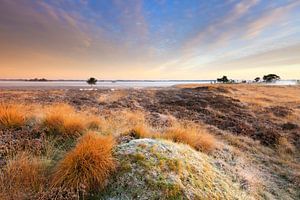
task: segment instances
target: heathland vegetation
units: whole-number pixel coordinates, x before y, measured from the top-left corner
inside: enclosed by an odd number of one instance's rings
[[[188,85],[165,89],[123,90],[104,90],[90,91],[68,90],[1,90],[0,119],[0,199],[172,199],[297,199],[299,195],[300,178],[299,147],[300,99],[297,95],[300,91],[299,86],[228,85]]]
[[[200,128],[192,124],[186,129],[179,124],[177,124],[169,128],[163,133],[154,132],[146,125],[143,113],[121,112],[118,117],[113,117],[105,119],[82,112],[77,112],[72,106],[65,104],[56,104],[38,108],[34,105],[24,105],[5,103],[0,104],[0,120],[1,134],[19,134],[9,142],[19,144],[3,144],[6,152],[1,152],[4,165],[1,171],[0,188],[0,194],[5,199],[50,198],[48,197],[62,198],[67,193],[77,198],[88,196],[103,190],[109,178],[115,171],[118,165],[117,161],[113,155],[113,150],[116,146],[116,140],[128,137],[132,137],[132,139],[145,138],[152,138],[167,139],[175,142],[189,145],[196,150],[207,152],[212,151],[216,145],[216,139],[211,135]],[[120,134],[117,136],[113,129],[118,129]],[[9,184],[6,182],[9,178]]]

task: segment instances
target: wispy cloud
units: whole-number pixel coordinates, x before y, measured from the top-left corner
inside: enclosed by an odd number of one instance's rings
[[[22,76],[24,66],[33,73],[51,72],[59,76],[63,72],[78,76],[87,74],[91,71],[107,77],[125,77],[130,72],[132,78],[152,77],[156,78],[175,78],[182,76],[182,78],[193,78],[202,70],[208,73],[201,73],[200,79],[210,76],[220,70],[253,69],[257,66],[271,66],[296,65],[300,63],[294,54],[300,50],[290,44],[300,44],[300,2],[296,0],[279,1],[253,0],[234,0],[222,1],[217,4],[212,1],[181,1],[161,0],[157,1],[129,0],[96,1],[86,0],[71,1],[67,0],[50,1],[22,0],[0,0],[0,54],[2,75],[17,74],[18,68]]]
[[[274,24],[282,23],[286,17],[288,17],[290,11],[300,5],[300,1],[292,1],[286,5],[272,9],[264,13],[262,16],[251,22],[247,25],[245,37],[248,38],[252,38],[256,37],[265,29],[270,26]]]
[[[271,7],[267,5],[264,9],[255,10],[259,5],[261,1],[241,1],[234,6],[228,14],[218,20],[216,23],[210,24],[204,29],[200,29],[198,34],[194,37],[188,38],[182,49],[182,54],[173,62],[166,62],[166,64],[162,64],[164,71],[174,67],[189,70],[200,70],[207,69],[212,70],[230,69],[228,66],[235,68],[245,69],[257,66],[269,66],[277,64],[282,64],[282,60],[288,61],[289,56],[291,64],[295,65],[300,61],[291,58],[293,54],[285,53],[281,55],[273,53],[279,51],[276,49],[282,49],[287,52],[295,51],[295,48],[281,47],[288,45],[290,39],[293,38],[294,42],[300,42],[300,38],[295,35],[300,34],[300,28],[296,28],[292,25],[295,19],[291,18],[292,11],[299,6],[299,1],[291,1],[284,4],[278,5]],[[269,34],[262,37],[259,37],[264,30],[274,27],[280,27]],[[254,57],[251,63],[246,59],[241,59],[241,63],[237,61],[241,58],[249,58],[253,55]],[[280,23],[285,23],[285,26],[280,26]],[[247,62],[252,64],[248,66]],[[284,30],[279,28],[286,28]]]
[[[187,40],[186,44],[184,46],[184,51],[187,52],[192,51],[199,48],[203,45],[207,46],[207,42],[208,43],[213,46],[218,46],[218,44],[223,43],[231,38],[235,34],[237,27],[235,27],[237,21],[249,12],[251,8],[258,4],[260,0],[251,0],[247,1],[241,1],[234,6],[224,17],[220,16],[220,18],[214,23],[210,24],[204,29],[200,29],[198,33],[193,37]]]
[[[209,63],[208,64],[211,68],[227,70],[234,69],[251,69],[255,70],[255,68],[259,68],[263,67],[269,70],[271,70],[267,68],[277,67],[278,66],[286,67],[290,65],[294,65],[298,64],[300,67],[300,43],[292,45],[285,47],[279,48],[267,51],[263,53],[261,53],[245,56],[243,57],[230,60],[224,59],[220,59],[220,60]]]

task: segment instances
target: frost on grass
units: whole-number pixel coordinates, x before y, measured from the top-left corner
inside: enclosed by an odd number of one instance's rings
[[[119,170],[111,180],[105,191],[98,195],[98,199],[252,199],[245,192],[240,189],[240,184],[232,181],[229,177],[221,173],[214,165],[211,159],[205,154],[194,150],[186,145],[173,143],[169,141],[149,139],[137,139],[121,145],[117,146],[114,154],[119,161]]]

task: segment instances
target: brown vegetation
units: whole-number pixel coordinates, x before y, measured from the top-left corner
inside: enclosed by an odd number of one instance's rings
[[[127,95],[125,91],[123,90],[118,90],[116,91],[111,92],[113,93],[108,94],[104,94],[100,95],[100,97],[98,99],[99,102],[102,103],[112,103],[118,101],[122,98],[126,96]]]
[[[15,104],[9,104],[1,103],[0,106],[0,127],[9,128],[16,128],[20,127],[24,125],[26,120],[26,116],[25,114],[26,110],[24,110],[24,106]]]
[[[104,187],[107,179],[112,171],[115,169],[115,162],[112,156],[112,149],[114,146],[114,139],[109,136],[101,136],[92,132],[90,132],[81,137],[79,141],[75,148],[68,153],[59,163],[55,170],[53,177],[52,185],[55,187],[60,186],[64,188],[71,188],[75,190],[79,190],[81,186],[88,190],[93,189],[100,189]]]
[[[294,199],[298,196],[299,180],[300,115],[299,98],[300,87],[251,85],[219,85],[201,86],[197,85],[194,89],[188,88],[183,89],[131,90],[116,92],[108,90],[86,91],[69,90],[51,91],[52,90],[3,92],[0,98],[1,102],[8,102],[13,98],[25,102],[27,106],[10,103],[0,104],[0,165],[1,181],[0,185],[1,197],[11,199],[9,194],[14,193],[14,199],[59,199],[68,196],[69,199],[78,198],[76,191],[88,191],[92,192],[105,186],[107,179],[114,180],[110,177],[110,173],[115,167],[111,151],[113,147],[113,137],[117,138],[118,146],[129,142],[134,139],[144,138],[165,139],[180,143],[188,144],[195,149],[207,153],[209,157],[214,158],[219,168],[226,174],[229,170],[234,174],[233,178],[243,182],[243,188],[260,197],[268,196],[272,199]],[[36,180],[23,176],[21,171],[32,177],[31,173],[35,173]],[[178,163],[168,163],[168,167],[172,168]],[[137,159],[143,159],[145,155],[137,154]],[[44,157],[48,159],[51,165],[49,169]],[[21,174],[17,180],[12,174]],[[76,138],[82,136],[76,146]],[[139,149],[145,149],[145,145],[141,144]],[[92,130],[97,132],[84,134]],[[106,97],[98,100],[99,96]],[[23,155],[23,151],[30,152]],[[284,189],[287,184],[289,189]],[[32,172],[26,172],[32,168]],[[52,185],[50,190],[48,184]]]
[[[140,111],[130,111],[126,109],[122,110],[119,110],[109,114],[105,119],[102,119],[101,128],[101,132],[108,134],[120,135],[121,134],[130,132],[134,127],[143,126],[147,126],[147,124],[144,113]]]
[[[7,165],[4,168],[1,174],[0,179],[0,191],[1,199],[27,199],[31,195],[40,191],[44,189],[46,178],[46,169],[47,167],[46,162],[38,158],[29,155],[25,153],[20,153],[13,159],[8,161]]]
[[[206,152],[209,152],[213,150],[217,147],[217,141],[214,136],[208,133],[206,129],[202,128],[199,127],[192,124],[187,125],[183,126],[178,125],[170,128],[163,134],[160,136],[163,138],[171,140],[174,142],[187,144],[194,148],[194,149]]]
[[[150,130],[144,125],[138,125],[134,127],[127,133],[125,133],[132,137],[137,139],[144,138],[150,138],[154,137],[154,134],[150,132]]]
[[[88,118],[86,125],[88,129],[95,130],[99,130],[103,124],[103,122],[99,117],[90,115],[86,117]]]
[[[72,107],[66,104],[56,104],[58,105],[51,106],[48,110],[44,119],[43,120],[43,125],[50,134],[65,136],[70,137],[76,137],[82,134],[85,129],[85,116],[83,116],[78,113],[76,113]]]
[[[279,152],[280,153],[284,156],[295,153],[295,147],[289,142],[287,138],[283,137],[282,136],[279,140],[277,147],[277,148]]]

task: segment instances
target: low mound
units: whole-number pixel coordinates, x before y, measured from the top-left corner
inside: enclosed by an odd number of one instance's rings
[[[97,199],[251,199],[245,192],[240,189],[240,183],[235,183],[227,176],[221,173],[206,154],[196,151],[186,145],[173,143],[168,141],[149,139],[137,139],[118,146],[115,151],[115,157],[119,160],[120,164],[118,171],[110,181],[105,191],[101,192]]]

